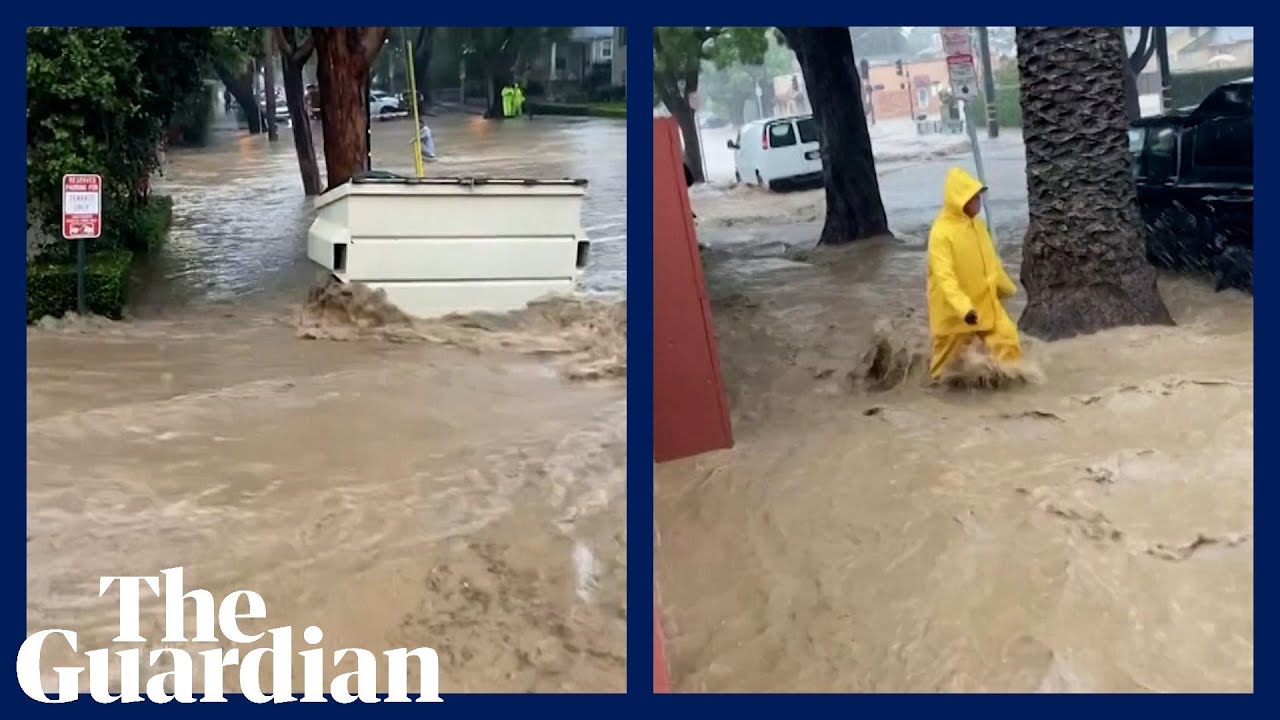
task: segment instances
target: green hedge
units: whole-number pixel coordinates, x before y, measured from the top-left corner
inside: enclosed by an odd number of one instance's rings
[[[173,210],[173,201],[171,197],[162,195],[151,195],[146,203],[120,232],[126,248],[136,252],[147,252],[155,250],[162,245],[172,224]]]
[[[32,323],[48,315],[58,317],[77,308],[75,260],[58,259],[53,261],[37,260],[27,267],[27,322]],[[92,313],[115,319],[121,319],[126,300],[133,253],[127,250],[113,249],[89,254],[85,279],[85,291],[88,309]]]
[[[203,146],[207,144],[212,124],[214,99],[209,88],[202,84],[183,100],[176,109],[170,125],[170,135],[175,145],[190,146]]]
[[[124,226],[98,240],[88,241],[91,250],[86,277],[86,295],[90,312],[115,319],[121,318],[127,297],[129,276],[134,256],[154,250],[163,244],[172,222],[173,202],[169,196],[153,195]],[[49,253],[28,265],[27,280],[27,322],[32,323],[47,315],[60,316],[66,312],[76,310],[75,244],[68,242],[51,249]]]
[[[1199,105],[1214,89],[1228,82],[1252,76],[1254,68],[1250,67],[1208,70],[1172,74],[1170,78],[1172,96],[1174,108],[1179,108]]]
[[[1019,89],[1016,87],[1008,88],[996,87],[996,100],[997,122],[1000,127],[1020,128],[1022,124]],[[986,101],[984,93],[978,91],[972,103],[967,103],[977,115],[975,119],[980,127],[986,127]]]
[[[626,102],[580,103],[582,104],[548,103],[529,100],[526,104],[526,113],[534,115],[579,116],[615,118],[627,118]]]

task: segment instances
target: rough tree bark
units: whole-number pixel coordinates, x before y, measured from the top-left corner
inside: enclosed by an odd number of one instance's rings
[[[876,174],[874,159],[862,101],[863,91],[848,29],[841,27],[780,27],[789,47],[796,53],[817,127],[821,149],[826,200],[826,217],[819,244],[833,245],[890,234]]]
[[[306,108],[305,89],[303,69],[314,49],[313,40],[309,35],[299,40],[296,27],[278,27],[274,29],[276,43],[280,50],[283,81],[293,138],[305,195],[310,196],[319,195],[323,188],[310,120]]]
[[[278,132],[275,103],[275,88],[274,65],[275,48],[272,28],[263,26],[262,31],[263,55],[264,59],[263,65],[264,94],[266,117],[265,118],[269,141],[278,141]]]
[[[389,27],[312,27],[311,32],[317,57],[317,72],[320,91],[324,149],[328,190],[342,185],[364,169],[368,153],[367,122],[367,79],[373,61],[381,50],[389,31]]]
[[[1139,214],[1131,171],[1123,93],[1127,65],[1123,29],[1115,27],[1020,27],[1016,29],[1028,190],[1029,221],[1023,248],[1021,279],[1027,291],[1027,304],[1019,323],[1027,334],[1053,340],[1125,325],[1173,324],[1158,291],[1155,271],[1145,258],[1146,229]]]
[[[235,71],[221,63],[215,62],[214,69],[219,79],[227,88],[246,116],[249,132],[255,134],[260,132],[261,126],[259,107],[254,96],[252,71],[246,70]]]

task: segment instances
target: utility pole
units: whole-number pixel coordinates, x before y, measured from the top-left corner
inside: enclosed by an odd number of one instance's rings
[[[264,55],[263,71],[266,126],[269,141],[278,141],[278,133],[276,117],[275,102],[274,60],[276,56],[272,27],[262,27],[263,57]]]
[[[1167,28],[1163,26],[1154,27],[1155,37],[1155,44],[1161,82],[1161,103],[1163,113],[1168,113],[1172,111],[1173,105],[1171,82],[1171,73],[1167,42]]]
[[[988,136],[993,139],[998,137],[999,127],[995,94],[996,90],[992,68],[988,30],[986,26],[981,26],[976,28],[978,34],[981,71],[983,76],[988,132]]]

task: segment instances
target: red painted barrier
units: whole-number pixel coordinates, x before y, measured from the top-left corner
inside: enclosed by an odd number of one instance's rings
[[[733,446],[732,433],[707,294],[687,190],[678,127],[671,118],[654,119],[654,460],[660,463]]]
[[[654,611],[654,649],[653,688],[655,693],[670,693],[670,687],[667,663],[665,653],[665,645],[656,592],[655,590]]]

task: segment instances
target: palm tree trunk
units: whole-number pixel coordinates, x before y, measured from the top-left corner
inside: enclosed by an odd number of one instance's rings
[[[1019,323],[1026,333],[1052,340],[1124,325],[1173,324],[1158,291],[1155,271],[1144,257],[1147,231],[1139,213],[1131,171],[1124,93],[1127,60],[1122,29],[1113,27],[1018,27],[1016,31],[1028,186],[1029,222],[1023,248],[1021,279],[1027,291],[1027,304]]]

